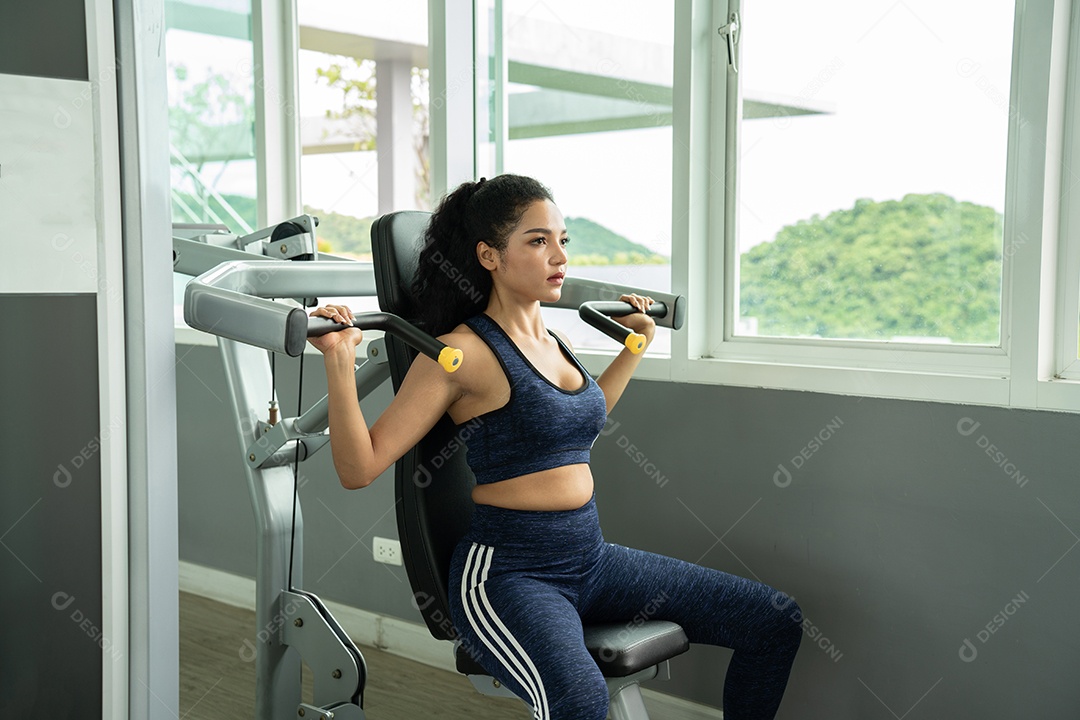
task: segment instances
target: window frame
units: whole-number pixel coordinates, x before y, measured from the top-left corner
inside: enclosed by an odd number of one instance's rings
[[[252,45],[254,62],[252,69],[254,84],[257,224],[259,228],[293,217],[302,212],[300,197],[300,161],[301,157],[298,68],[299,32],[297,0],[290,0],[280,5],[262,0],[251,0]]]
[[[684,33],[687,42],[676,42],[678,78],[688,77],[688,92],[676,93],[676,115],[690,115],[677,124],[676,148],[684,146],[678,162],[691,178],[680,188],[689,220],[673,230],[686,233],[685,262],[680,262],[678,292],[689,291],[690,309],[684,359],[674,363],[673,380],[923,400],[1080,410],[1080,384],[1067,384],[1057,377],[1053,391],[1036,371],[1045,341],[1044,267],[1049,249],[1056,246],[1057,223],[1050,221],[1062,207],[1053,180],[1058,167],[1061,129],[1068,126],[1059,99],[1063,86],[1069,4],[1043,0],[1015,6],[1010,104],[1018,111],[1009,115],[1004,248],[1021,241],[1030,251],[1005,254],[1003,260],[1002,347],[936,345],[803,339],[732,337],[732,285],[737,257],[733,219],[734,183],[715,182],[736,172],[734,145],[738,92],[727,69],[725,40],[716,31],[731,12],[739,10],[738,0],[695,4],[687,29],[677,19],[677,33]],[[711,167],[724,171],[695,168],[689,149],[702,143],[702,124],[709,125],[706,141]],[[702,109],[700,98],[707,88],[715,102]],[[702,298],[705,293],[723,299],[709,309]],[[689,267],[703,259],[707,270],[691,274]],[[690,202],[707,187],[709,202]],[[1020,207],[1042,208],[1044,212],[1017,213]],[[1046,152],[1020,153],[1019,148],[1046,148]],[[1066,252],[1076,253],[1076,242],[1068,243]],[[694,56],[708,52],[708,63]]]
[[[892,395],[937,399],[939,387],[925,376],[948,375],[986,381],[982,392],[967,382],[957,399],[976,401],[999,395],[995,380],[1009,374],[1012,309],[1010,299],[1015,278],[1009,257],[1003,257],[1001,344],[997,347],[789,338],[752,338],[733,335],[738,254],[736,224],[736,182],[716,184],[712,206],[720,206],[715,193],[723,192],[724,213],[713,219],[713,236],[725,238],[722,262],[709,264],[712,273],[724,273],[723,325],[710,334],[710,357],[739,363],[764,362],[784,367],[787,387],[794,381],[798,389],[822,389],[847,386],[845,382],[827,376],[855,371],[854,383]],[[725,158],[726,176],[738,177],[737,144],[741,121],[737,116],[741,92],[737,76],[726,72],[724,40],[718,33],[712,42],[718,59],[714,66],[720,75],[717,85],[724,88],[726,102],[716,114],[723,113],[724,121],[716,123],[711,141],[721,152],[713,154]],[[1016,168],[1014,157],[1018,139],[1020,112],[1009,117],[1007,158],[1009,170]],[[1003,223],[1004,246],[1008,247],[1013,238],[1023,231],[1013,213],[1007,212]],[[1017,101],[1017,59],[1021,33],[1014,32],[1011,102]],[[1016,172],[1007,173],[1005,206],[1013,207],[1016,191]],[[740,10],[741,3],[735,0],[730,3],[716,2],[714,12],[723,9],[720,18]]]
[[[675,0],[671,291],[687,297],[687,323],[672,336],[670,356],[643,357],[634,376],[639,379],[742,386],[993,406],[1080,411],[1080,362],[1075,356],[1080,295],[1080,233],[1069,231],[1080,226],[1080,188],[1074,195],[1065,168],[1080,165],[1080,134],[1070,129],[1080,97],[1080,69],[1073,48],[1080,48],[1080,17],[1070,17],[1071,5],[1063,0],[1028,0],[1014,5],[1014,27],[1006,176],[1004,249],[1022,239],[1023,248],[1003,257],[1001,347],[732,337],[733,304],[727,300],[737,258],[728,210],[736,200],[717,180],[737,170],[729,148],[736,130],[728,112],[738,98],[726,66],[726,46],[717,29],[740,4],[739,0]],[[429,1],[431,96],[446,101],[431,104],[433,191],[437,197],[461,180],[473,178],[485,163],[478,147],[475,16],[478,0]],[[619,351],[581,349],[577,354],[590,373],[602,372]],[[278,88],[295,84],[295,59],[286,51],[284,59],[288,77]],[[286,130],[285,153],[299,155]],[[285,174],[297,183],[298,166]],[[286,109],[263,98],[265,108]],[[450,81],[471,75],[473,83]]]
[[[475,169],[473,179],[483,176],[491,177],[506,172],[504,165],[507,145],[510,141],[509,70],[509,60],[505,50],[505,0],[459,0],[471,3],[474,22],[472,29],[475,74],[473,80],[475,106],[473,152]],[[636,376],[651,379],[671,379],[670,362],[674,349],[666,352],[655,349],[650,351],[651,357],[643,358],[636,371]],[[618,355],[618,349],[609,350],[590,346],[575,347],[575,353],[590,372],[599,373]],[[672,0],[672,10],[677,25],[679,11],[688,7],[684,0]],[[672,183],[674,192],[677,162],[672,158]],[[582,276],[589,278],[588,266],[577,266]],[[676,256],[672,251],[672,268]],[[677,77],[677,64],[673,69]],[[677,83],[677,78],[673,78],[673,85]]]
[[[735,129],[729,108],[737,108],[737,88],[728,78],[725,41],[717,32],[721,20],[740,8],[740,0],[676,0],[673,105],[672,291],[688,297],[687,327],[672,336],[671,357],[644,357],[635,374],[640,379],[734,385],[945,402],[1037,408],[1080,409],[1080,383],[1056,382],[1052,391],[1037,371],[1045,346],[1046,288],[1042,278],[1048,245],[1056,246],[1057,223],[1046,221],[1060,209],[1051,178],[1061,155],[1054,155],[1064,120],[1057,98],[1064,84],[1062,68],[1068,53],[1062,29],[1068,26],[1068,3],[1043,0],[1015,4],[1010,103],[1007,154],[1003,249],[1023,245],[1030,251],[1003,255],[1001,346],[997,347],[776,338],[732,338],[731,302],[726,301],[734,272],[734,229],[727,209],[736,201],[730,192],[717,192],[718,179],[737,170],[731,148]],[[584,349],[577,353],[590,372],[602,372],[618,352]],[[1045,212],[1018,213],[1016,208],[1041,207]],[[1020,153],[1019,148],[1047,148],[1047,152]]]
[[[1056,123],[1048,145],[1048,156],[1055,158],[1056,165],[1047,169],[1047,196],[1056,202],[1047,204],[1045,211],[1050,220],[1057,223],[1053,237],[1046,243],[1041,270],[1042,287],[1040,299],[1045,310],[1041,318],[1037,378],[1034,382],[1037,408],[1076,412],[1080,410],[1080,363],[1077,358],[1078,328],[1080,317],[1080,240],[1075,229],[1080,226],[1080,193],[1074,193],[1071,167],[1080,159],[1080,138],[1073,128],[1080,99],[1080,13],[1069,13],[1071,3],[1057,2],[1054,22],[1054,44],[1068,45],[1068,52],[1058,53],[1051,77],[1051,105]]]
[[[1075,175],[1069,168],[1080,167],[1080,135],[1070,123],[1064,123],[1062,142],[1062,203],[1059,232],[1057,290],[1054,336],[1059,339],[1055,353],[1056,361],[1053,374],[1055,378],[1080,381],[1080,361],[1078,349],[1080,317],[1080,240],[1076,229],[1080,228],[1080,192],[1075,192],[1070,175]],[[1064,111],[1066,117],[1075,119],[1080,93],[1080,69],[1077,56],[1074,52],[1069,59],[1066,75]],[[1080,13],[1073,13],[1069,33],[1070,47],[1080,47]]]

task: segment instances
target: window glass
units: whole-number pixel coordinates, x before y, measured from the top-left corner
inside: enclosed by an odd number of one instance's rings
[[[204,2],[178,1],[168,3],[166,42],[173,222],[185,223],[224,223],[235,231],[247,233],[256,228],[257,188],[254,126],[255,120],[252,40],[250,34],[251,12],[249,0],[208,0]]]
[[[803,3],[792,0],[756,0],[744,4],[741,20],[739,76],[741,85],[736,215],[738,252],[733,335],[998,345],[1000,341],[1002,260],[1025,244],[1022,236],[1004,246],[1002,236],[1008,125],[1016,110],[1009,105],[1013,4],[931,0]]]
[[[489,68],[486,77],[478,78],[481,105],[478,117],[488,125],[489,137],[480,143],[481,164],[501,162],[501,171],[533,176],[551,189],[568,225],[568,275],[667,292],[671,286],[672,109],[674,6],[671,2],[640,1],[620,4],[617,11],[602,3],[583,3],[572,0],[503,0],[501,49],[505,56],[505,145],[494,149],[501,94],[494,85],[497,49],[492,32],[477,34],[489,40],[480,53],[489,60],[477,66]],[[576,348],[619,349],[612,340],[578,319],[574,311],[543,309],[550,326],[564,330]],[[495,2],[482,0],[478,5],[481,26],[497,27]],[[670,354],[670,330],[658,328],[649,354]]]
[[[427,39],[427,3],[415,0],[344,4],[327,0],[298,0],[301,47],[298,60],[301,152],[301,196],[305,211],[321,219],[317,233],[321,252],[371,261],[370,225],[378,215],[395,210],[431,209],[429,149]],[[320,302],[342,302],[354,310],[373,311],[379,308],[375,297],[361,298],[319,298]],[[400,126],[380,134],[377,119],[380,102],[394,107],[384,115]]]
[[[257,228],[257,193],[253,58],[250,0],[176,0],[166,3],[166,29],[165,40],[169,121],[172,222],[177,223],[203,223],[224,225],[237,234],[246,234]],[[174,277],[174,324],[183,327],[183,295],[189,277],[176,273]]]

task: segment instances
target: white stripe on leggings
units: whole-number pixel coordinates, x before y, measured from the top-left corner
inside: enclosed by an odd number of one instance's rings
[[[484,609],[475,596],[479,593],[479,589],[481,570],[485,563],[484,556],[492,554],[493,548],[472,543],[462,577],[461,591],[464,610],[469,621],[479,637],[500,662],[529,695],[534,711],[534,718],[538,716],[535,710],[538,706],[535,686],[526,679],[525,670],[517,658],[513,657],[507,647],[495,632],[482,612]],[[488,573],[483,572],[485,580]],[[499,643],[497,649],[493,643]]]
[[[483,585],[487,578],[494,552],[493,548],[472,543],[462,578],[461,591],[463,605],[467,618],[481,640],[531,697],[535,720],[548,720],[550,713],[542,680],[534,664],[495,612]],[[506,641],[492,628],[492,623],[500,630]]]
[[[476,586],[479,592],[482,609],[486,609],[494,622],[527,666],[526,677],[533,682],[539,702],[534,708],[540,720],[548,720],[550,713],[545,690],[541,676],[531,659],[501,620],[496,613],[493,605],[487,595],[485,583],[493,561],[494,548],[488,547],[486,557],[483,562],[481,582]]]

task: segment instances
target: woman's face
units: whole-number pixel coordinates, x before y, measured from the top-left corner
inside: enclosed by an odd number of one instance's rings
[[[493,254],[497,260],[496,277],[506,288],[522,295],[526,298],[549,302],[555,301],[561,296],[562,276],[566,273],[568,258],[565,245],[568,241],[564,218],[555,204],[548,200],[537,200],[530,205],[508,238],[506,250],[501,256]]]

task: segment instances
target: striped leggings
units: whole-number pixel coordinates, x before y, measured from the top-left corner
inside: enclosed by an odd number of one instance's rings
[[[604,678],[584,647],[581,623],[621,622],[639,619],[667,620],[681,624],[691,642],[723,646],[735,650],[725,676],[723,700],[725,720],[768,720],[777,712],[801,638],[800,611],[792,599],[766,585],[695,564],[604,542],[600,529],[594,499],[580,508],[568,511],[522,511],[477,505],[469,532],[456,549],[451,563],[450,594],[452,621],[467,651],[494,677],[532,706],[534,720],[604,720],[608,710],[608,691]]]

